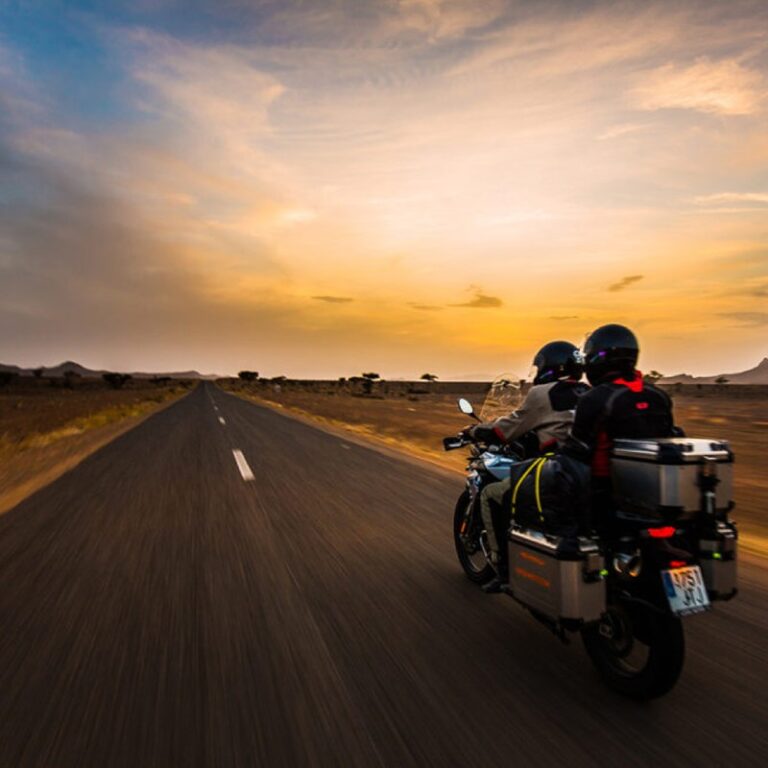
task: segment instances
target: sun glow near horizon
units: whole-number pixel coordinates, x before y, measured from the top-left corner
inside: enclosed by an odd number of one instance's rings
[[[368,366],[394,377],[432,370],[444,376],[527,367],[535,347],[553,337],[580,338],[606,320],[633,324],[645,344],[644,365],[669,372],[708,373],[751,366],[768,353],[765,331],[768,321],[768,11],[757,3],[645,5],[491,2],[479,9],[464,0],[383,2],[229,6],[212,16],[195,7],[181,22],[182,3],[169,3],[163,11],[121,9],[108,15],[87,9],[0,10],[1,164],[0,254],[1,356],[22,364],[78,355],[108,368],[195,367],[229,373],[244,366],[297,376],[341,376]]]

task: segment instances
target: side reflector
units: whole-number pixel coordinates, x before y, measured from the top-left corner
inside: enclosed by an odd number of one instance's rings
[[[674,535],[676,530],[674,526],[663,526],[665,527],[651,528],[647,529],[648,534],[653,538],[661,539],[665,538],[669,538]]]
[[[678,568],[683,567],[687,565],[687,562],[683,560],[672,560],[674,561],[670,561],[669,566],[672,568]]]

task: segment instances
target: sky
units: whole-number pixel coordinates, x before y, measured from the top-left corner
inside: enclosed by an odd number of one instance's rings
[[[433,372],[443,378],[483,377],[503,371],[527,372],[537,347],[557,337],[581,343],[588,332],[607,321],[628,324],[642,341],[641,369],[706,374],[743,370],[768,356],[768,5],[763,2],[508,2],[504,0],[219,0],[215,3],[137,0],[127,2],[0,0],[0,361],[24,365],[53,364],[65,359],[112,370],[197,370],[229,374],[248,367],[267,376],[334,377],[374,370],[391,379]]]

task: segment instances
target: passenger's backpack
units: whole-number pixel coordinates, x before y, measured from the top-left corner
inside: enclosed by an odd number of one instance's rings
[[[511,474],[511,516],[512,522],[523,527],[536,529],[559,535],[573,535],[588,529],[589,489],[590,467],[569,457],[558,454],[548,454],[542,457],[522,462],[513,466]]]

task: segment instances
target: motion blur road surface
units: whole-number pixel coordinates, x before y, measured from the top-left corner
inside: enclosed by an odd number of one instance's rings
[[[346,441],[203,384],[181,401],[163,410],[0,518],[0,767],[278,766],[701,765],[756,765],[768,756],[768,613],[768,572],[755,561],[743,563],[739,599],[686,622],[687,664],[677,688],[663,700],[639,706],[602,688],[578,641],[566,648],[506,596],[484,596],[462,576],[453,552],[450,521],[462,479]]]

